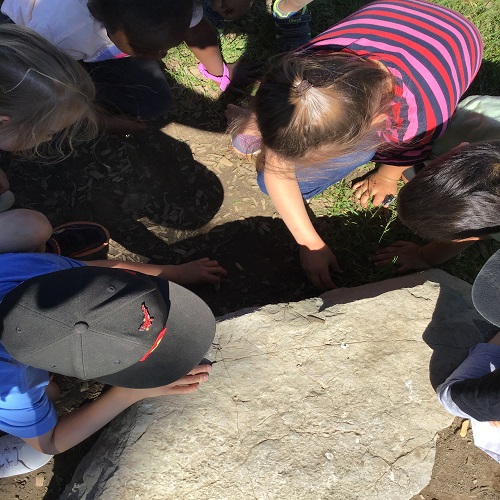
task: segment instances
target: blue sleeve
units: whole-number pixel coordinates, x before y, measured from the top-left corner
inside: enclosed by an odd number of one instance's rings
[[[54,428],[58,419],[55,408],[46,395],[45,389],[49,382],[49,375],[47,371],[38,369],[14,361],[0,360],[0,430],[21,438],[31,438],[39,436]]]
[[[500,368],[500,346],[483,342],[472,347],[469,351],[469,355],[462,363],[446,380],[446,381],[437,388],[437,395],[440,402],[446,410],[455,415],[465,418],[470,418],[470,416],[462,411],[454,402],[451,396],[451,388],[454,383],[465,380],[479,378],[499,368]]]

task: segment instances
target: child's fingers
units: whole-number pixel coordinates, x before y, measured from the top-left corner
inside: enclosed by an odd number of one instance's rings
[[[223,277],[227,276],[228,273],[227,272],[223,267],[219,266],[216,267],[212,268],[211,267],[210,272],[211,274],[215,274],[219,276],[219,277]]]
[[[199,364],[190,371],[184,378],[191,376],[197,375],[203,373],[207,374],[208,373],[212,370],[212,365],[208,364]]]
[[[390,247],[405,247],[411,245],[412,245],[412,243],[407,241],[399,240],[398,241],[391,243]]]
[[[372,204],[375,206],[380,206],[383,202],[387,193],[381,192],[373,193],[375,192],[373,192],[369,194],[375,195],[373,197]]]
[[[201,279],[202,282],[206,283],[215,284],[219,282],[221,278],[222,277],[218,274],[206,273]]]
[[[222,269],[223,268],[219,265],[218,261],[214,260],[208,260],[208,258],[205,262],[205,267],[218,267]]]
[[[183,377],[175,382],[169,385],[170,388],[175,388],[181,386],[189,386],[195,384],[199,384],[207,381],[209,377],[208,373],[199,373],[195,375],[187,375]]]
[[[359,189],[365,182],[366,181],[359,181],[355,183],[352,186],[352,190],[355,191]]]
[[[330,276],[329,272],[325,272],[315,275],[310,275],[309,278],[315,287],[327,290],[337,288]]]
[[[409,263],[402,263],[401,265],[397,266],[396,272],[399,273],[403,273],[414,269],[416,268]]]
[[[363,192],[359,198],[359,202],[360,204],[363,208],[367,208],[370,197],[371,196],[368,190],[367,190]]]
[[[195,384],[179,386],[172,387],[169,392],[169,394],[186,394],[195,392],[199,388],[199,384],[195,382]]]
[[[386,263],[391,262],[394,256],[394,252],[386,252],[382,253],[378,253],[369,257],[369,262],[380,265],[382,265]]]

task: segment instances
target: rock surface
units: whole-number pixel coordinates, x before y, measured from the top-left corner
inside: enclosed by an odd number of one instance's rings
[[[145,401],[120,416],[109,426],[79,467],[61,499],[230,499],[409,499],[429,482],[434,461],[435,434],[454,420],[438,404],[432,386],[440,383],[465,358],[468,348],[494,332],[472,307],[469,284],[440,271],[430,271],[350,289],[338,289],[302,302],[267,306],[256,310],[244,310],[219,319],[212,358],[216,361],[210,380],[197,394]]]

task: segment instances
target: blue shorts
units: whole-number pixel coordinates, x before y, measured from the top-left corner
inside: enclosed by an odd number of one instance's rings
[[[376,150],[370,150],[353,153],[336,158],[332,158],[320,166],[307,168],[300,168],[296,170],[296,175],[299,185],[301,193],[304,199],[309,199],[319,194],[332,185],[340,181],[357,168],[367,163],[374,157]],[[260,189],[266,194],[268,194],[265,184],[263,171],[258,171],[257,180]]]

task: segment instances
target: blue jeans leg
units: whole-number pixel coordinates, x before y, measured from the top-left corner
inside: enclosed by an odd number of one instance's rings
[[[320,166],[299,168],[296,172],[296,176],[298,181],[301,193],[304,199],[309,199],[319,194],[332,185],[337,183],[358,167],[365,164],[371,160],[375,154],[375,150],[358,152],[329,160]],[[268,194],[265,184],[263,171],[262,170],[257,173],[257,182],[261,190],[266,194]]]

